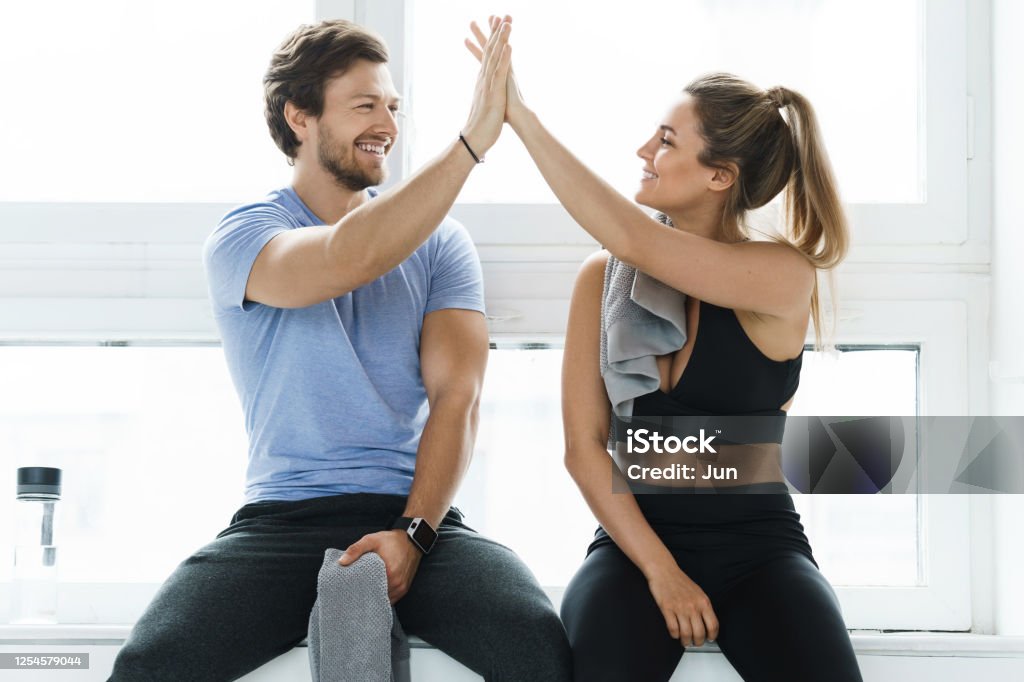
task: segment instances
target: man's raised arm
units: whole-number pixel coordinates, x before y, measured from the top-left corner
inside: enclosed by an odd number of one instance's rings
[[[334,225],[287,230],[271,239],[257,257],[249,274],[245,299],[276,307],[289,308],[305,307],[340,296],[376,279],[404,261],[425,241],[446,215],[476,162],[493,144],[500,133],[504,116],[506,79],[510,60],[507,28],[496,33],[488,45],[478,78],[468,122],[462,131],[466,142],[457,139],[440,155],[402,183],[348,213]]]

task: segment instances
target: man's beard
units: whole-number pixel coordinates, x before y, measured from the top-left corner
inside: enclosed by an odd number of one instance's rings
[[[354,146],[348,147],[336,143],[325,128],[321,128],[321,133],[318,139],[318,157],[320,165],[333,176],[338,184],[350,191],[362,191],[368,187],[380,185],[387,176],[387,168],[384,164],[378,169],[367,171],[360,167],[356,161],[353,154]]]

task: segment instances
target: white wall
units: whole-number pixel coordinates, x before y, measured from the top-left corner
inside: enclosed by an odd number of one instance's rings
[[[1024,130],[1019,123],[1024,107],[1024,43],[1020,38],[1020,30],[1024,25],[1024,4],[1017,0],[992,0],[993,156],[993,236],[992,263],[993,299],[991,323],[993,374],[991,406],[994,415],[1024,415],[1024,308],[1021,293],[1024,289],[1024,270],[1020,265],[1024,253],[1024,222],[1020,200],[1024,176],[1021,160],[1024,155]],[[994,625],[997,634],[1024,635],[1024,585],[1019,578],[1024,564],[1024,535],[1021,531],[1020,519],[1024,519],[1024,495],[999,495],[994,501],[995,520]]]

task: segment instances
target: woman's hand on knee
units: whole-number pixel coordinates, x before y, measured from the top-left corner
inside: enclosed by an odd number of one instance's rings
[[[652,575],[648,580],[648,586],[665,619],[666,625],[672,637],[679,640],[683,646],[701,646],[707,640],[715,640],[718,636],[719,624],[709,599],[702,589],[677,567],[673,566]]]

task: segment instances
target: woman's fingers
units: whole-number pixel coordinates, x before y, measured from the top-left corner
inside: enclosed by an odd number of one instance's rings
[[[689,620],[691,628],[691,636],[690,643],[694,646],[702,646],[706,638],[705,625],[703,621],[701,612],[697,611],[690,615]]]
[[[716,615],[710,606],[703,614],[703,620],[706,626],[707,638],[709,640],[717,640],[719,632],[719,623]]]
[[[692,627],[689,619],[685,616],[680,614],[681,615],[677,615],[678,625],[680,634],[679,638],[681,646],[690,646],[692,642]]]
[[[701,646],[707,641],[717,640],[719,625],[717,618],[709,606],[705,611],[695,610],[688,614],[685,610],[675,611],[667,608],[662,611],[668,631],[673,638],[679,640],[682,646]]]
[[[662,612],[666,626],[672,638],[678,639],[680,634],[679,629],[678,620],[673,612],[663,609]]]

